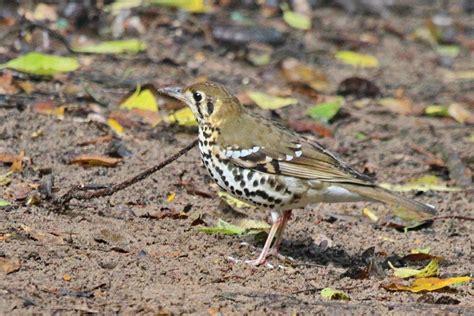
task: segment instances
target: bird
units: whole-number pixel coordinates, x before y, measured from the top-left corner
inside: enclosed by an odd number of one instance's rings
[[[158,89],[159,93],[183,102],[190,108],[198,124],[198,142],[201,159],[209,174],[221,189],[233,196],[263,210],[270,210],[272,225],[265,243],[258,257],[247,262],[255,266],[264,264],[269,256],[280,256],[278,251],[283,237],[283,233],[291,216],[292,210],[304,208],[306,205],[318,203],[353,202],[361,201],[382,202],[414,212],[424,219],[428,219],[437,213],[434,207],[396,194],[377,185],[374,179],[357,171],[319,143],[289,129],[278,122],[256,114],[249,108],[243,106],[235,96],[220,83],[207,81],[193,84],[186,87],[167,87]]]

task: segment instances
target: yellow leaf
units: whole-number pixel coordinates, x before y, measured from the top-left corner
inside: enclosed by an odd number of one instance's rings
[[[459,277],[455,277],[443,279],[433,277],[425,278],[420,278],[416,279],[409,285],[405,286],[405,285],[394,282],[383,286],[385,289],[395,291],[408,291],[413,292],[430,291],[434,291],[445,287],[464,282],[467,282],[471,280],[471,278],[467,276],[463,276]]]
[[[197,13],[202,13],[209,12],[211,8],[208,4],[208,0],[151,0],[150,2],[153,4],[157,5],[170,6],[180,8],[190,12]]]
[[[474,70],[464,70],[466,71],[448,72],[445,77],[448,81],[461,80],[465,80],[467,81],[474,80]]]
[[[226,192],[220,191],[219,193],[218,191],[218,196],[222,198],[227,204],[233,207],[240,208],[246,208],[253,207],[253,206],[232,196]]]
[[[379,218],[378,217],[375,213],[374,213],[368,208],[364,208],[363,210],[363,214],[368,217],[368,218],[374,222],[377,222]]]
[[[178,125],[185,126],[197,126],[197,123],[193,113],[192,112],[190,108],[186,107],[176,111],[168,116],[167,120],[171,123],[177,123]]]
[[[167,197],[166,200],[168,203],[172,202],[175,198],[176,197],[176,193],[175,192],[171,192]]]
[[[352,51],[338,51],[335,56],[338,60],[346,64],[351,65],[357,67],[370,68],[374,68],[379,66],[379,62],[377,58],[371,55],[357,53]]]
[[[408,183],[401,185],[397,185],[386,183],[379,184],[380,186],[386,189],[399,192],[420,191],[425,192],[430,190],[437,191],[441,191],[454,192],[463,190],[457,187],[447,187],[446,184],[442,183],[439,178],[433,175],[426,175],[419,178],[412,179]]]
[[[141,90],[139,85],[137,88],[133,94],[129,97],[121,104],[120,103],[120,108],[131,109],[136,109],[147,110],[157,112],[158,110],[156,99],[152,91],[148,89]]]
[[[394,271],[394,276],[401,278],[406,278],[413,277],[417,278],[426,277],[436,276],[438,274],[439,268],[438,260],[434,259],[430,261],[430,262],[425,268],[421,269],[405,268],[406,267],[398,268],[394,267],[389,260],[388,264]]]
[[[276,109],[295,104],[299,101],[294,98],[285,98],[272,96],[261,92],[253,91],[248,91],[247,94],[251,100],[257,104],[260,107],[264,109]]]
[[[63,280],[67,282],[71,281],[72,277],[71,275],[66,273],[66,274],[63,275]]]
[[[286,23],[290,26],[296,29],[305,30],[310,30],[312,25],[311,22],[311,18],[308,16],[289,10],[285,10],[283,13],[283,18]]]
[[[0,186],[6,185],[10,183],[11,181],[10,175],[12,174],[12,171],[10,171],[3,175],[0,175]]]
[[[444,117],[449,115],[447,106],[439,105],[430,105],[425,108],[424,111],[425,114],[431,116],[437,116]]]
[[[293,83],[299,84],[303,84],[307,85],[313,89],[319,91],[323,91],[328,89],[328,83],[327,76],[322,72],[306,64],[301,63],[297,59],[293,58],[286,58],[281,64],[281,70],[283,75],[288,82]]]
[[[112,118],[109,118],[107,121],[107,123],[112,130],[117,134],[119,135],[123,135],[124,131],[124,129],[122,125],[116,120]]]
[[[326,299],[337,300],[350,300],[350,296],[344,292],[342,291],[333,289],[328,287],[321,290],[320,294],[321,296],[322,297]]]

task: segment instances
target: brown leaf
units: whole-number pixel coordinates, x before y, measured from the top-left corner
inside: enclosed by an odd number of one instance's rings
[[[21,172],[23,169],[23,163],[24,155],[24,151],[21,151],[19,155],[17,156],[16,157],[11,166],[10,169],[13,172]]]
[[[59,117],[63,117],[64,115],[64,109],[66,109],[62,106],[57,106],[53,101],[49,100],[44,100],[46,101],[39,101],[33,104],[31,108],[32,108],[32,111],[37,113],[56,116]]]
[[[414,112],[412,103],[410,99],[406,98],[384,98],[379,100],[379,104],[391,111],[395,113],[404,114],[413,114]]]
[[[0,77],[0,94],[10,95],[15,94],[19,91],[13,83],[13,77],[12,72],[7,70],[3,70],[3,73]]]
[[[301,84],[306,85],[317,91],[322,91],[327,90],[328,86],[328,81],[326,75],[322,72],[315,69],[308,65],[304,64],[293,58],[287,58],[282,62],[281,66],[281,70],[285,78],[289,83],[296,84]]]
[[[291,120],[288,122],[288,126],[292,129],[298,132],[302,133],[306,133],[308,132],[313,134],[317,136],[326,137],[332,137],[332,131],[320,123],[313,120]]]
[[[96,166],[115,167],[118,163],[122,161],[122,159],[96,154],[81,154],[79,155],[74,157],[70,159],[68,163],[71,164],[78,164],[83,165]]]
[[[21,266],[19,260],[15,259],[6,258],[4,257],[0,257],[0,270],[6,274],[9,274],[15,272],[19,270]]]
[[[18,156],[15,154],[3,152],[0,152],[0,162],[6,164],[11,164],[16,160]]]
[[[14,185],[10,186],[6,192],[6,194],[9,198],[10,199],[19,200],[23,200],[27,198],[31,191],[33,191],[34,187],[26,183],[21,183]]]

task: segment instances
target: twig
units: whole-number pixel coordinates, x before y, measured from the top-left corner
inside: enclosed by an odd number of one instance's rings
[[[99,197],[109,196],[134,184],[146,178],[152,174],[166,166],[186,153],[198,143],[197,138],[195,140],[175,154],[156,165],[135,176],[120,183],[103,187],[98,189],[97,187],[81,185],[73,187],[66,193],[55,201],[54,203],[60,206],[63,206],[73,199],[82,200],[87,200]]]
[[[22,20],[21,18],[20,23],[22,25],[21,29],[23,30],[28,29],[32,29],[37,28],[41,29],[45,31],[51,36],[61,42],[70,53],[76,53],[72,47],[71,46],[68,40],[62,35],[46,26],[45,24],[27,19],[26,17],[22,16]]]

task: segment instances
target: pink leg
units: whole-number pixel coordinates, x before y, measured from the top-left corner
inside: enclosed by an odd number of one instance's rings
[[[269,255],[270,247],[275,236],[281,229],[281,226],[283,222],[284,218],[284,217],[280,216],[274,220],[274,221],[264,246],[258,258],[254,260],[249,260],[245,262],[249,263],[249,264],[257,266],[262,264],[265,263],[266,259]]]
[[[281,257],[281,256],[278,251],[282,240],[284,229],[285,229],[288,222],[291,217],[291,210],[283,211],[282,222],[276,234],[275,241],[272,247],[269,252],[270,255],[275,255],[273,256]]]

